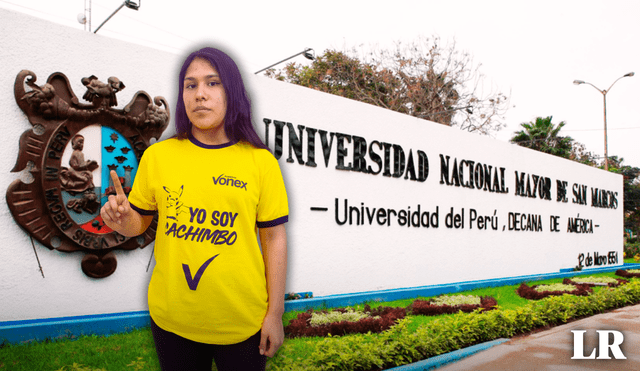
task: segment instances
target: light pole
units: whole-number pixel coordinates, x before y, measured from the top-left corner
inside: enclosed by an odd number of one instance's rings
[[[133,1],[129,0],[125,0],[109,17],[102,22],[94,32],[94,34],[98,32],[99,29],[117,13],[121,8],[125,6],[130,9],[136,10],[136,12],[139,8],[141,4],[141,0],[140,0],[138,4]]]
[[[604,164],[605,170],[608,170],[608,157],[607,126],[606,103],[606,95],[617,81],[625,77],[630,77],[634,76],[634,72],[630,72],[620,77],[613,82],[607,90],[601,90],[591,83],[580,80],[574,80],[573,82],[575,85],[586,84],[590,85],[600,92],[603,96],[604,108],[604,152],[605,162]]]
[[[310,60],[314,60],[315,58],[315,54],[313,49],[311,48],[304,48],[306,49],[301,52],[300,52],[282,60],[271,65],[256,72],[254,73],[257,74],[266,70],[276,65],[295,57],[301,54],[304,54],[305,58],[309,59]]]

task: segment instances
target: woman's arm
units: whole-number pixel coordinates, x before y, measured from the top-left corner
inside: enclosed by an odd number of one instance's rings
[[[141,216],[138,212],[131,208],[127,198],[123,190],[116,172],[112,170],[110,174],[116,190],[116,196],[110,195],[108,200],[102,208],[100,214],[103,220],[108,227],[124,236],[131,237],[137,236],[143,233],[149,226],[153,220],[153,216]]]
[[[282,321],[282,316],[284,312],[284,303],[286,276],[287,260],[287,247],[286,230],[284,224],[272,227],[259,229],[260,240],[262,248],[265,265],[268,296],[268,307],[262,328],[260,347],[260,353],[268,356],[273,357],[284,340],[284,333]]]

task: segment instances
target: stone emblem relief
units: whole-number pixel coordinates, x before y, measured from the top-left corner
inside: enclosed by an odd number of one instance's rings
[[[35,239],[48,248],[64,252],[85,252],[80,266],[87,276],[98,278],[107,277],[116,270],[117,262],[113,251],[117,249],[130,250],[147,246],[155,237],[157,218],[143,235],[132,238],[122,236],[105,225],[99,214],[100,208],[115,190],[109,175],[110,170],[116,170],[126,195],[130,192],[140,159],[152,139],[159,139],[169,122],[170,114],[166,100],[162,96],[152,99],[145,91],[138,91],[123,109],[112,108],[117,105],[116,94],[126,87],[117,77],[109,77],[105,84],[95,76],[82,78],[81,82],[86,88],[83,98],[87,103],[81,103],[72,90],[66,76],[59,72],[51,74],[46,83],[40,86],[36,84],[37,77],[32,71],[24,70],[17,75],[14,87],[16,103],[27,116],[32,128],[24,132],[20,138],[18,158],[12,172],[29,171],[32,181],[15,180],[7,190],[6,197],[9,208],[16,222]]]

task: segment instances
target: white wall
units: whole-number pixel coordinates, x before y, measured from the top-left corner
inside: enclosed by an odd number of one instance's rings
[[[286,122],[310,128],[361,137],[369,144],[374,141],[398,144],[406,154],[423,151],[429,160],[429,175],[423,182],[337,169],[337,138],[330,149],[329,165],[325,166],[319,134],[315,138],[315,168],[289,161],[289,131],[284,127],[283,153],[280,162],[290,199],[288,292],[311,291],[317,296],[552,272],[578,265],[578,254],[617,252],[622,264],[622,177],[565,160],[364,104],[248,74],[244,76],[254,103],[254,118],[259,132],[264,133],[264,118]],[[125,106],[138,89],[168,98],[173,113],[176,94],[174,83],[184,56],[197,47],[186,46],[184,55],[175,55],[52,24],[45,21],[0,9],[0,59],[3,73],[0,77],[0,106],[3,110],[3,133],[0,148],[0,187],[4,191],[19,174],[11,173],[17,157],[19,136],[32,126],[14,101],[13,86],[17,73],[24,68],[35,72],[41,86],[52,72],[63,72],[69,79],[77,97],[85,91],[79,79],[94,74],[102,80],[115,75],[128,87],[118,94],[119,109]],[[89,279],[79,268],[83,253],[64,254],[34,244],[46,278],[42,277],[29,236],[17,226],[4,202],[0,209],[0,240],[5,241],[0,250],[0,321],[146,310],[146,289],[151,273],[146,271],[151,255],[151,247],[127,252],[117,251],[118,267],[114,274],[104,279]],[[505,169],[505,185],[509,191],[503,194],[440,184],[440,154],[461,160],[465,159]],[[422,212],[439,210],[438,228],[400,226],[395,217],[389,226],[336,223],[335,199],[339,199],[341,211],[346,198],[351,206],[415,211],[419,204]],[[551,178],[551,200],[515,196],[515,171]],[[542,232],[509,231],[508,214],[512,212],[541,215]],[[617,192],[618,209],[592,208],[590,191],[591,187]],[[496,215],[498,230],[469,228],[469,209],[475,209],[481,215]],[[595,226],[592,234],[567,233],[568,218],[578,217],[592,220]],[[452,206],[458,214],[464,207],[464,228],[446,228],[445,219]],[[588,185],[587,205],[572,204],[572,184]],[[556,179],[568,181],[568,203],[556,202]],[[345,166],[353,161],[353,140],[345,141]],[[559,216],[559,232],[549,231],[550,215]],[[274,150],[274,123],[269,128],[269,146]],[[308,160],[306,131],[303,138],[303,162]],[[368,150],[364,159],[376,169]],[[173,121],[163,138],[173,134]],[[310,207],[325,207],[328,211],[312,211]]]
[[[81,98],[86,89],[81,82],[81,78],[94,75],[104,82],[111,76],[117,76],[127,87],[118,94],[118,108],[123,108],[138,90],[144,90],[152,96],[164,96],[173,106],[176,78],[181,62],[181,57],[164,52],[131,44],[47,22],[35,17],[0,9],[0,65],[3,71],[0,75],[0,107],[2,111],[0,157],[0,188],[3,199],[0,206],[0,242],[0,321],[146,310],[146,289],[153,265],[147,270],[152,251],[152,246],[127,252],[116,251],[118,265],[114,274],[104,279],[93,279],[85,276],[80,267],[80,262],[84,254],[80,252],[71,254],[50,250],[35,241],[35,246],[45,278],[41,275],[29,235],[20,228],[13,218],[4,199],[8,185],[20,175],[11,172],[17,159],[19,139],[23,132],[33,127],[15,102],[13,88],[16,76],[24,68],[36,73],[38,85],[43,85],[53,72],[62,72],[68,77],[75,95]],[[174,132],[171,124],[164,137]]]
[[[424,182],[336,169],[337,160],[336,143],[332,146],[329,167],[325,166],[318,134],[315,139],[315,168],[299,164],[294,154],[292,164],[285,161],[290,156],[286,139],[280,164],[286,176],[286,184],[291,190],[291,256],[289,279],[292,291],[308,290],[318,294],[355,292],[555,272],[562,268],[572,268],[579,264],[578,256],[605,255],[612,251],[618,253],[618,264],[622,264],[623,201],[622,176],[549,155],[364,104],[309,90],[291,89],[288,85],[274,81],[264,81],[261,85],[270,93],[259,95],[257,117],[290,122],[299,136],[297,125],[362,137],[370,144],[373,140],[401,145],[406,154],[422,150],[429,158],[429,176]],[[364,225],[338,225],[335,218],[335,198],[340,199],[340,221],[343,221],[343,201],[348,198],[349,205],[382,208],[415,210],[419,204],[422,212],[439,210],[439,227],[433,228],[399,226],[395,219],[389,227],[366,221]],[[505,169],[506,194],[441,184],[440,154],[460,161],[465,159]],[[550,200],[516,196],[515,171],[547,177],[551,179]],[[509,230],[509,212],[540,215],[542,232]],[[617,192],[618,209],[591,207],[591,187]],[[497,230],[469,228],[469,209],[475,209],[479,215],[497,216]],[[593,226],[593,234],[567,233],[568,218],[591,219]],[[464,228],[446,228],[445,219],[452,206],[457,214],[464,208]],[[587,185],[587,205],[578,205],[573,202],[573,184]],[[567,202],[557,202],[557,180],[567,181]],[[558,216],[559,232],[550,232],[550,215]],[[353,143],[344,142],[348,153],[345,164],[353,160]],[[273,149],[274,127],[271,123],[269,146]],[[306,133],[304,133],[303,160],[307,160]],[[328,212],[311,211],[310,207],[326,207]],[[284,127],[284,136],[288,138],[288,130]]]

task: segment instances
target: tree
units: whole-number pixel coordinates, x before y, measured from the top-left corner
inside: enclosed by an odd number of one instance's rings
[[[624,178],[623,182],[624,204],[625,228],[629,228],[635,230],[636,232],[640,230],[640,182],[638,177],[640,176],[640,168],[626,165],[623,164],[624,159],[616,156],[609,156],[609,171],[615,173],[622,174]],[[603,165],[599,167],[604,169]]]
[[[552,115],[545,118],[540,117],[536,118],[535,122],[521,123],[520,125],[523,129],[515,133],[510,142],[542,152],[569,159],[571,155],[573,147],[573,139],[568,136],[564,137],[558,135],[559,131],[567,124],[564,121],[555,126],[552,122]]]
[[[596,167],[598,166],[597,156],[590,151],[587,150],[585,145],[576,141],[572,141],[572,147],[569,159],[589,166]]]
[[[587,165],[604,169],[604,165],[598,163],[594,154],[588,151],[582,143],[576,142],[570,137],[558,136],[559,132],[567,123],[561,122],[557,125],[552,124],[552,116],[544,118],[539,117],[533,122],[520,124],[523,129],[515,133],[510,141],[519,145],[582,163]],[[624,221],[625,227],[636,231],[640,231],[640,168],[624,165],[624,159],[616,156],[609,156],[609,171],[622,174],[624,178],[623,189],[623,199]]]
[[[345,52],[329,49],[315,59],[309,67],[291,63],[282,70],[268,70],[265,74],[269,77],[371,104],[399,112],[451,126],[456,126],[463,130],[485,134],[500,130],[505,125],[502,121],[509,101],[504,94],[497,92],[482,93],[483,76],[479,72],[479,65],[475,67],[469,54],[457,51],[454,44],[450,46],[440,47],[440,38],[431,39],[420,38],[411,44],[396,43],[394,50],[383,50],[375,49],[359,59],[355,48]]]

